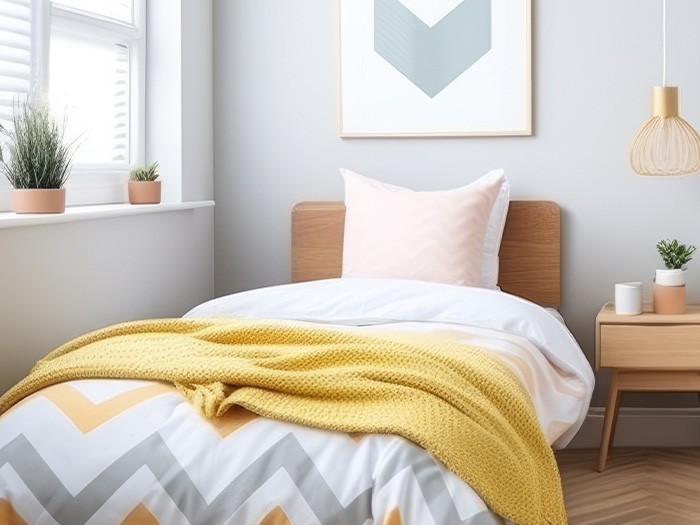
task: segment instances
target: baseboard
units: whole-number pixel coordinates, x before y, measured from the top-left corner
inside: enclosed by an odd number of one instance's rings
[[[614,446],[684,447],[700,447],[700,408],[644,408],[622,407],[619,411],[615,436]],[[601,407],[591,407],[581,428],[571,442],[566,448],[598,448],[600,444],[605,408]]]

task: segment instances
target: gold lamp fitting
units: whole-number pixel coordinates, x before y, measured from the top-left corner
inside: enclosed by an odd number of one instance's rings
[[[652,92],[652,117],[673,117],[679,115],[679,99],[678,95],[679,91],[678,87],[673,86],[654,86]]]
[[[679,87],[654,86],[652,94],[651,117],[637,132],[632,142],[630,150],[630,162],[633,169],[638,175],[661,176],[679,176],[700,172],[700,135],[679,114]]]

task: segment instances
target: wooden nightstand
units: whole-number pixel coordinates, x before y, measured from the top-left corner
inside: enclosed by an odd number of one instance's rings
[[[647,305],[643,314],[634,316],[616,315],[613,303],[607,303],[596,316],[595,368],[608,367],[613,369],[606,409],[599,456],[598,472],[604,469],[609,449],[613,443],[616,423],[622,391],[658,392],[679,391],[700,392],[700,305],[688,305],[686,314],[668,315],[654,314]]]

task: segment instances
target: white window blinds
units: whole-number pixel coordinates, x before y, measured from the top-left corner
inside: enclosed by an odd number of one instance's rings
[[[28,95],[31,89],[32,69],[32,35],[31,0],[0,0],[0,124],[7,126],[11,121],[13,106],[15,101]]]

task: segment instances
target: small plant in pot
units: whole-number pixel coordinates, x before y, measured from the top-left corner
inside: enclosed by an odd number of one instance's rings
[[[665,269],[657,269],[653,287],[653,294],[654,312],[664,314],[677,314],[685,312],[686,304],[685,275],[684,276],[685,265],[691,260],[696,248],[695,246],[682,244],[675,240],[662,240],[657,243],[656,248],[665,266]]]
[[[72,159],[76,148],[76,142],[65,142],[65,122],[59,123],[52,117],[47,103],[42,100],[36,99],[28,101],[16,103],[13,110],[12,129],[0,126],[0,134],[4,139],[3,146],[0,150],[0,166],[13,188],[11,196],[13,207],[16,213],[63,213],[65,209],[65,184],[70,173]]]
[[[158,160],[144,166],[139,166],[130,170],[129,175],[128,186],[129,202],[132,204],[158,204],[161,200],[161,181],[157,180],[159,176],[158,169]]]

